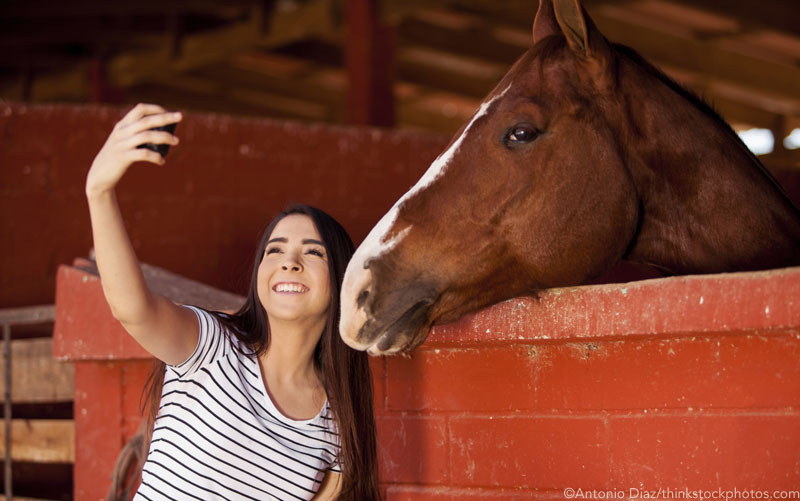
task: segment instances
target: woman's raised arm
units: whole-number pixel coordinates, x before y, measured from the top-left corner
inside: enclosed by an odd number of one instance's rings
[[[93,162],[86,179],[86,193],[90,213],[96,259],[104,294],[113,314],[133,337],[152,355],[169,364],[177,364],[188,358],[197,344],[198,324],[193,312],[177,306],[167,299],[149,290],[146,285],[117,203],[115,187],[132,163],[139,161],[163,165],[164,160],[159,153],[136,146],[147,143],[176,145],[179,141],[171,133],[148,129],[177,122],[182,118],[180,113],[169,113],[157,105],[139,104],[117,123]]]

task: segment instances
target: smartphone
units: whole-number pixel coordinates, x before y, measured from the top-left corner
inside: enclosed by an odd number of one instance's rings
[[[166,156],[170,146],[169,144],[164,144],[145,143],[136,147],[139,148],[146,148],[156,152],[160,154],[163,158]],[[164,126],[156,127],[149,130],[157,131],[165,131],[173,134],[178,123],[173,123]]]

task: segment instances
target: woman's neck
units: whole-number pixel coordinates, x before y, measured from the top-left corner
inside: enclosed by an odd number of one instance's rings
[[[298,322],[276,322],[270,321],[270,340],[268,348],[261,356],[262,365],[270,381],[280,384],[318,386],[320,382],[314,363],[314,352],[326,323],[324,320],[316,322],[312,325]]]

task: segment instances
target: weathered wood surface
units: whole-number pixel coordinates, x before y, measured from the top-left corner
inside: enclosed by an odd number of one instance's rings
[[[13,340],[11,344],[11,394],[13,403],[45,403],[69,401],[73,400],[74,385],[74,368],[72,364],[56,361],[53,356],[52,338]],[[5,376],[5,359],[0,356],[0,395],[4,394],[6,385]]]
[[[72,463],[75,459],[75,428],[73,420],[13,420],[12,425],[11,455],[13,461],[23,461],[41,463]],[[0,456],[5,456],[5,432],[4,427],[0,427]]]

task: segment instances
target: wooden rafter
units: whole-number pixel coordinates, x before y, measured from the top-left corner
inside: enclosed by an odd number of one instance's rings
[[[123,88],[126,101],[149,99],[175,106],[224,112],[340,122],[345,121],[347,82],[345,0],[237,0],[221,3],[213,0],[137,1],[77,0],[66,4],[56,0],[9,0],[0,7],[0,23],[8,27],[0,35],[0,99],[86,102],[92,88]],[[603,32],[611,39],[633,47],[675,79],[704,96],[734,125],[791,128],[800,125],[800,11],[793,0],[581,0]],[[362,5],[374,5],[376,20],[393,30],[396,125],[452,133],[463,121],[531,42],[531,24],[537,8],[537,0],[357,0]],[[90,72],[90,64],[105,66],[105,71]],[[365,58],[356,68],[370,67]]]
[[[157,48],[127,51],[113,56],[106,63],[106,78],[110,85],[124,88],[170,77],[203,66],[225,60],[239,51],[255,47],[266,48],[279,46],[333,29],[337,24],[333,0],[312,0],[293,10],[278,10],[270,15],[267,31],[263,31],[264,13],[253,12],[247,20],[228,24],[222,28],[185,36],[181,39],[179,55],[168,42]],[[61,99],[76,100],[85,99],[88,94],[88,62],[63,71],[37,75],[33,82],[30,94],[33,101],[45,101]],[[18,82],[13,82],[0,86],[0,95],[19,95]]]

